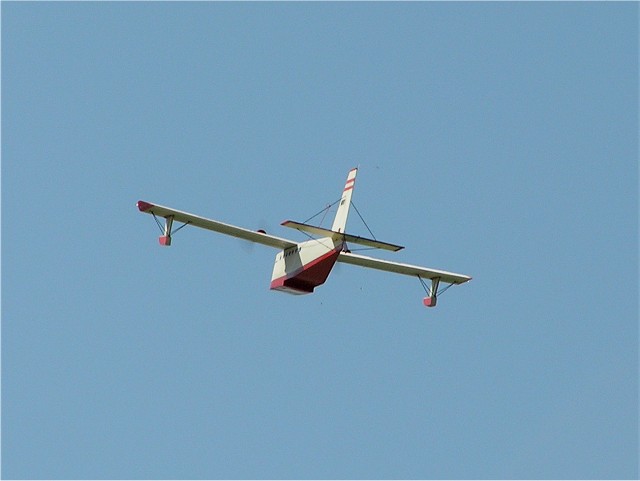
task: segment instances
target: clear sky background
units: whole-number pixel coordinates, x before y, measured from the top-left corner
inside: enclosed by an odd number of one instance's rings
[[[638,478],[638,3],[2,3],[2,477],[19,478]],[[305,236],[279,226],[284,218],[303,221],[339,197],[349,168],[361,165],[353,200],[378,239],[405,245],[406,250],[378,256],[473,275],[473,282],[446,291],[435,309],[424,309],[418,280],[342,264],[312,296],[296,297],[268,290],[275,250],[194,228],[180,230],[170,248],[159,247],[155,222],[134,207],[140,199],[301,241]],[[352,211],[348,229],[363,236],[367,229]]]

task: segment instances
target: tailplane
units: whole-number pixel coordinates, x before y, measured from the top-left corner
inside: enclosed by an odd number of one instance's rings
[[[356,167],[349,172],[347,179],[334,221],[331,230],[335,232],[344,233],[348,216],[357,171]]]
[[[333,224],[331,229],[311,225],[304,223],[288,220],[281,223],[281,225],[298,230],[302,232],[318,235],[325,238],[330,237],[334,242],[340,240],[344,242],[350,242],[374,248],[396,251],[403,249],[403,247],[398,245],[380,241],[346,233],[345,229],[357,172],[357,168],[353,168],[349,173],[347,179]]]

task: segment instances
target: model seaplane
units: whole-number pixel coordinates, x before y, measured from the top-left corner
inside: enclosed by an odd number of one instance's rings
[[[309,294],[325,282],[336,262],[339,262],[416,277],[420,280],[427,294],[423,302],[426,307],[434,307],[439,294],[451,286],[467,282],[472,278],[465,275],[369,257],[353,253],[347,248],[347,243],[359,244],[367,247],[393,251],[402,250],[402,246],[349,234],[345,232],[357,171],[356,167],[348,173],[346,182],[331,229],[324,228],[290,220],[285,221],[280,225],[299,230],[311,238],[301,243],[268,234],[263,230],[254,231],[139,200],[136,205],[141,212],[153,215],[162,231],[159,241],[162,246],[170,246],[173,233],[187,225],[195,226],[272,247],[281,250],[276,256],[271,279],[270,289],[294,294]],[[183,224],[177,229],[172,230],[176,221]],[[448,285],[439,291],[441,283]],[[159,219],[164,219],[163,226]]]

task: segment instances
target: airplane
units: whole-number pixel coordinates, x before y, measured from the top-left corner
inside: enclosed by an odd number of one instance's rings
[[[466,275],[380,259],[352,253],[346,243],[351,243],[395,252],[401,250],[402,246],[349,234],[345,230],[358,168],[349,171],[333,223],[330,229],[289,220],[283,221],[281,225],[304,233],[311,239],[301,242],[294,241],[268,234],[262,229],[255,231],[139,200],[136,205],[140,212],[153,215],[162,232],[158,242],[163,246],[170,246],[173,234],[188,224],[275,248],[280,250],[276,255],[269,289],[300,295],[313,293],[315,288],[325,283],[336,262],[348,264],[416,277],[419,279],[427,294],[422,303],[427,307],[436,307],[437,296],[453,285],[462,284],[472,279]],[[178,229],[172,230],[174,221],[183,223]],[[449,284],[443,289],[439,291],[440,283]],[[164,219],[164,227],[159,219]]]

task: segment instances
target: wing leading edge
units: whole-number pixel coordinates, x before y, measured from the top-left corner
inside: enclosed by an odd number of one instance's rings
[[[198,216],[166,207],[153,204],[143,201],[138,201],[137,206],[140,211],[144,213],[153,214],[158,217],[167,218],[171,217],[176,221],[217,232],[250,241],[276,248],[285,249],[295,247],[297,243],[286,239],[270,235],[262,232],[254,231]]]
[[[418,276],[424,279],[439,279],[441,282],[449,284],[461,284],[471,280],[471,277],[464,275],[417,266],[378,259],[351,253],[341,252],[337,260],[339,262],[396,273],[411,276]]]

